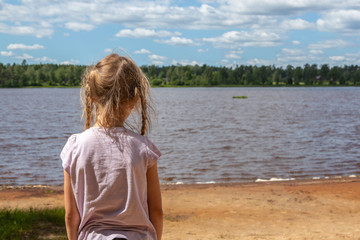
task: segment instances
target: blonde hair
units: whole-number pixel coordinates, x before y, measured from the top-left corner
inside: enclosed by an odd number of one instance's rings
[[[82,78],[82,90],[83,108],[84,128],[87,129],[91,127],[92,123],[96,122],[103,127],[108,128],[120,126],[124,127],[125,125],[138,132],[142,135],[147,135],[150,131],[151,126],[150,113],[154,111],[151,105],[150,86],[147,78],[139,67],[129,58],[115,54],[110,54],[103,59],[94,66],[88,67]],[[138,114],[138,123],[134,125],[126,121],[129,103],[136,103],[135,109]],[[101,119],[98,118],[101,114]]]

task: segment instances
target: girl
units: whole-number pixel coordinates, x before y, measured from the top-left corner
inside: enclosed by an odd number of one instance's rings
[[[149,83],[139,67],[131,59],[115,54],[110,54],[85,73],[82,82],[82,88],[84,104],[85,131],[81,133],[70,136],[60,155],[64,171],[65,220],[68,239],[96,239],[161,240],[163,219],[160,188],[157,170],[157,159],[162,155],[155,145],[143,135],[149,132],[150,126],[149,110],[150,90]],[[139,113],[141,121],[140,134],[126,128],[129,124],[127,120],[133,109]]]

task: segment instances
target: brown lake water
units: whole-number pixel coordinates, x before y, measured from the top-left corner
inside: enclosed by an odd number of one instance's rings
[[[150,138],[164,154],[159,160],[159,173],[162,183],[235,182],[250,182],[262,179],[290,179],[321,178],[360,175],[360,88],[344,87],[314,88],[160,88],[152,89],[157,111],[157,117]],[[0,185],[31,185],[38,184],[57,185],[62,184],[63,174],[59,154],[68,137],[72,134],[82,131],[81,112],[79,89],[57,89],[0,89],[1,126],[0,131]],[[231,97],[245,95],[248,99],[235,99]]]

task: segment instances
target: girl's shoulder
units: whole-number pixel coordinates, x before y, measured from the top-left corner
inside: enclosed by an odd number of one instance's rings
[[[71,135],[68,139],[67,141],[67,145],[73,145],[73,146],[81,144],[86,144],[92,141],[95,137],[95,132],[90,128],[80,133],[76,133]]]
[[[136,142],[137,140],[140,146],[141,145],[145,148],[149,158],[150,158],[151,161],[154,161],[159,158],[162,154],[155,144],[146,136],[141,135],[130,130],[126,130],[128,133],[130,135],[135,138],[136,138]]]
[[[148,146],[154,146],[153,142],[146,136],[144,136],[138,133],[134,132],[130,130],[126,130],[126,131],[130,136],[135,138],[139,141]]]
[[[101,127],[92,127],[80,133],[73,134],[69,137],[68,142],[72,145],[80,147],[81,146],[91,146],[100,142],[107,142],[115,140],[119,140],[123,142],[131,143],[139,146],[148,147],[150,146],[152,148],[154,145],[150,139],[146,136],[140,135],[140,134],[126,128],[118,127],[110,129],[106,129]]]

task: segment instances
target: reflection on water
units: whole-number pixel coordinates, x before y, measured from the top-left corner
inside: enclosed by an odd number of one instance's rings
[[[206,182],[234,182],[253,181],[259,178],[297,178],[360,175],[360,88],[155,88],[153,94],[158,114],[154,126],[151,138],[164,154],[159,161],[159,172],[162,182],[176,182],[181,181],[185,183]],[[20,185],[25,184],[62,184],[62,170],[59,154],[69,135],[82,130],[79,89],[0,89],[1,112],[0,145],[0,184]],[[248,99],[233,99],[232,96],[248,95]]]

